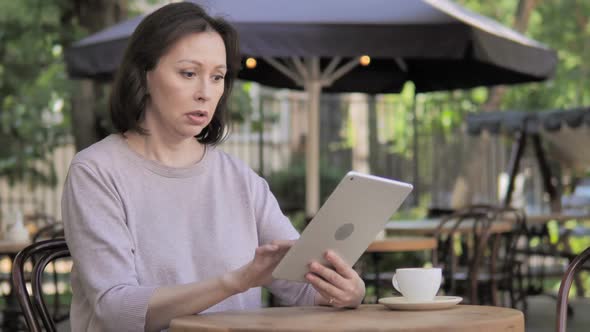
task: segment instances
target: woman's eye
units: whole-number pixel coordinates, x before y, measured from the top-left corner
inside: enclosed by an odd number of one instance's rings
[[[224,76],[222,75],[215,75],[214,78],[215,81],[220,81],[224,79]]]
[[[181,75],[187,78],[192,78],[196,76],[197,75],[193,72],[183,71],[182,70]]]

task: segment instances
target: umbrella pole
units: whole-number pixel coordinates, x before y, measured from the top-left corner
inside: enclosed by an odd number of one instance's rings
[[[306,139],[306,166],[305,209],[306,217],[309,221],[316,214],[319,209],[320,199],[320,155],[319,151],[320,145],[320,98],[323,87],[327,87],[344,75],[352,70],[359,65],[359,57],[354,58],[338,67],[341,61],[340,57],[333,57],[323,73],[321,70],[319,57],[311,57],[305,59],[305,63],[298,57],[291,57],[292,66],[288,67],[281,62],[271,57],[262,58],[270,65],[286,76],[293,80],[297,84],[303,86],[308,96],[307,104],[308,108],[308,131]]]
[[[305,89],[308,95],[308,131],[306,143],[306,218],[312,218],[319,209],[320,172],[319,171],[319,127],[320,117],[319,113],[320,99],[322,84],[320,77],[320,65],[318,57],[314,57],[308,60],[308,72],[309,74],[305,80]]]
[[[418,139],[419,141],[418,132],[417,109],[417,96],[418,92],[414,91],[412,105],[412,118],[413,138],[413,142],[412,146],[413,150],[413,185],[414,189],[412,194],[413,198],[412,202],[414,207],[419,205],[419,197],[420,193],[419,182],[420,182],[419,175],[419,146]]]

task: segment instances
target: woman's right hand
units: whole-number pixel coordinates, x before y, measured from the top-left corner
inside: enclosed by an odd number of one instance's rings
[[[246,291],[253,287],[266,286],[272,282],[272,272],[287,252],[293,245],[296,242],[292,240],[276,240],[256,248],[254,259],[242,267],[229,273],[224,280],[227,286],[239,293]]]

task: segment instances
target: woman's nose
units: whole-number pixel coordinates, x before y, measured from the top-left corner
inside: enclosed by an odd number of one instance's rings
[[[199,80],[198,84],[195,90],[194,97],[195,100],[203,101],[207,101],[210,99],[210,95],[211,91],[210,84],[207,80]]]

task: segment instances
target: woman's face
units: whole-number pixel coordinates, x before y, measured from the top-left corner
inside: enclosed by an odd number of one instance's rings
[[[180,139],[193,137],[197,135],[209,124],[212,119],[218,103],[224,91],[224,77],[227,71],[225,46],[223,40],[217,32],[203,32],[188,35],[178,40],[159,60],[155,68],[147,73],[147,84],[150,97],[146,111],[143,125],[148,131],[157,133],[172,139],[176,138]]]

